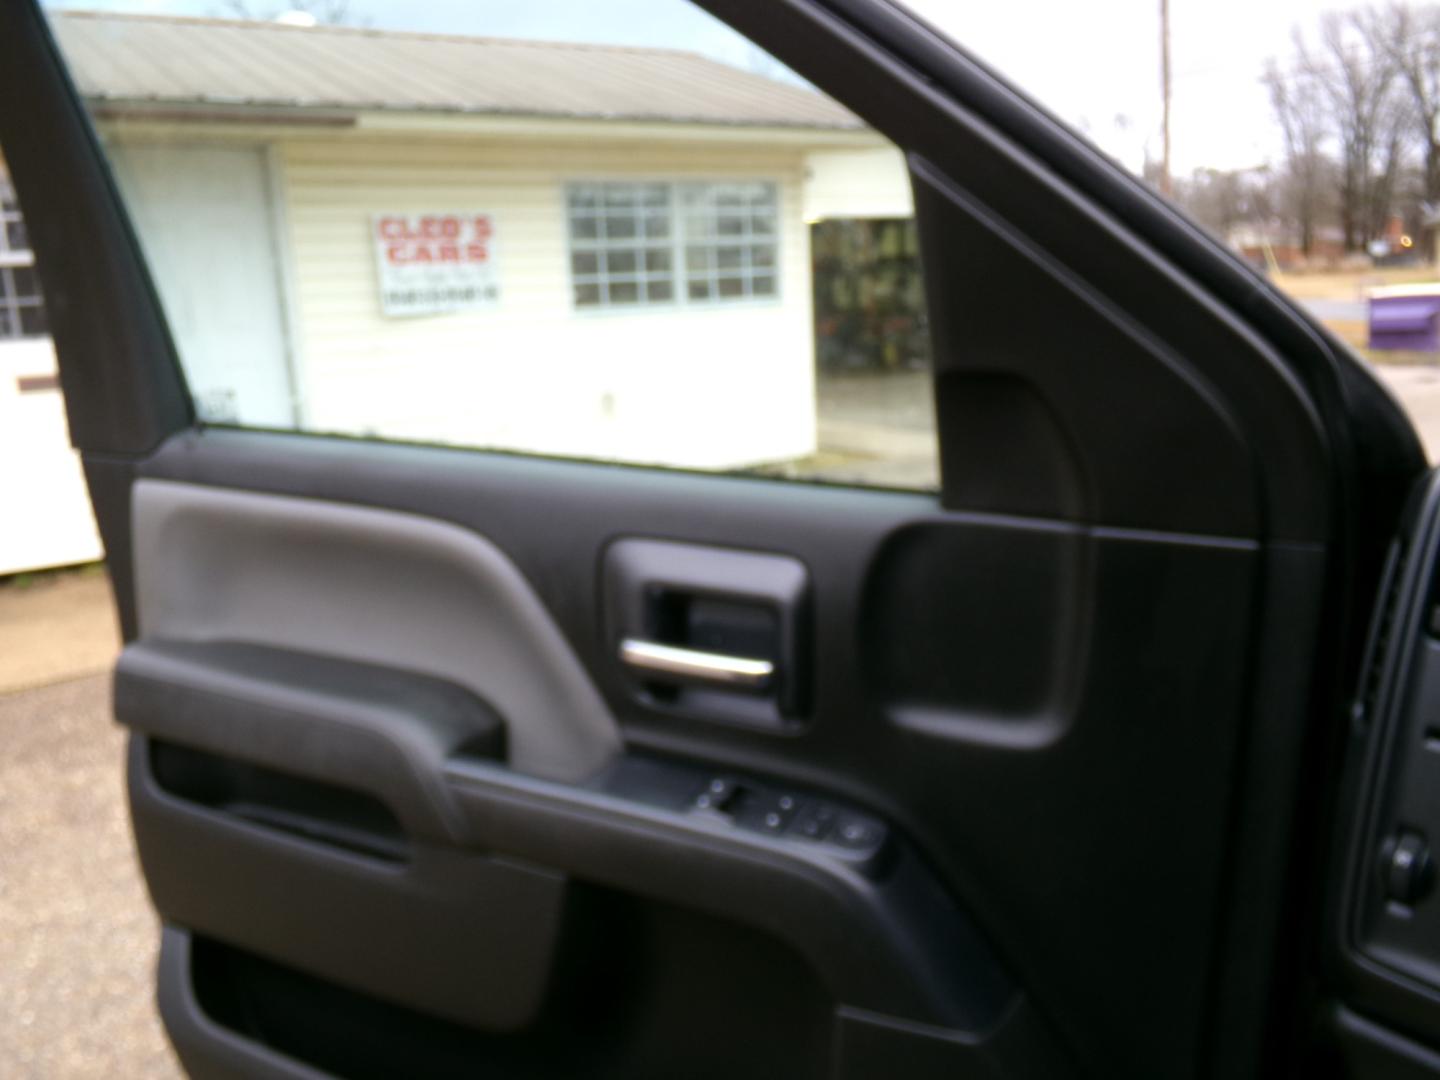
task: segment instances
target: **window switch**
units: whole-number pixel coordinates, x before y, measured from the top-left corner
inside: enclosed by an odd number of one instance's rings
[[[836,814],[833,808],[822,802],[812,802],[803,806],[796,815],[788,831],[789,835],[799,838],[815,841],[823,840],[829,832],[834,823]]]
[[[885,828],[877,822],[871,819],[851,814],[837,815],[830,837],[830,843],[854,851],[876,850],[883,844],[886,834]]]
[[[795,816],[800,804],[799,800],[791,794],[768,795],[756,801],[753,811],[749,816],[751,824],[760,831],[771,835],[783,833]]]

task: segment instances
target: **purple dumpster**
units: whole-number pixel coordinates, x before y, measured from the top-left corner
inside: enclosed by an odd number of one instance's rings
[[[1375,288],[1369,292],[1369,331],[1368,348],[1375,350],[1440,351],[1440,283]]]

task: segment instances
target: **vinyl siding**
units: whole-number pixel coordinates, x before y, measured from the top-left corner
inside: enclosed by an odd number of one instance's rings
[[[0,462],[0,507],[4,507],[5,525],[0,530],[0,575],[102,558],[103,552],[87,494],[79,453],[71,448],[63,400],[60,388],[22,390],[22,380],[57,378],[55,353],[48,337],[0,341]]]
[[[790,148],[640,143],[366,139],[284,140],[274,148],[293,283],[297,367],[307,428],[700,468],[722,468],[805,455],[815,448],[810,256],[802,205],[803,154]],[[625,310],[574,310],[571,297],[564,185],[577,179],[763,179],[777,183],[780,206],[779,298]],[[490,310],[411,318],[382,317],[370,228],[374,214],[472,211],[492,214],[501,296]]]
[[[814,151],[807,159],[805,194],[805,217],[811,221],[833,218],[913,218],[913,200],[908,170],[902,152],[896,147],[887,145],[860,149]]]

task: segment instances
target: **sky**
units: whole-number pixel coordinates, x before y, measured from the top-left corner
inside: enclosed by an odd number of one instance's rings
[[[1133,171],[1160,155],[1159,0],[900,0],[1087,135]],[[1200,167],[1230,169],[1257,166],[1279,158],[1278,137],[1260,75],[1267,58],[1274,56],[1283,69],[1293,66],[1292,26],[1312,30],[1321,12],[1337,8],[1335,0],[1171,0],[1173,78],[1172,153],[1175,174],[1183,176]],[[350,17],[373,28],[447,32],[687,48],[766,74],[786,74],[757,48],[685,0],[350,0]],[[46,7],[198,15],[231,15],[229,0],[43,0]],[[254,14],[268,16],[285,8],[287,0],[242,0]]]
[[[1161,149],[1159,0],[1095,0],[1091,4],[1048,0],[988,3],[965,0],[905,0],[907,5],[1086,134],[1136,172],[1147,154],[1158,160]],[[1170,0],[1172,49],[1172,156],[1177,176],[1201,167],[1243,168],[1278,159],[1281,149],[1266,90],[1259,80],[1267,59],[1274,56],[1282,71],[1294,69],[1293,27],[1312,34],[1322,12],[1360,6],[1328,0]]]

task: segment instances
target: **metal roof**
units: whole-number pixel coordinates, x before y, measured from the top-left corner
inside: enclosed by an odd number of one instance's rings
[[[687,51],[381,31],[341,27],[302,27],[260,22],[55,11],[50,22],[82,95],[96,103],[422,111],[818,128],[859,128],[864,125],[850,112],[811,89],[750,73]]]

